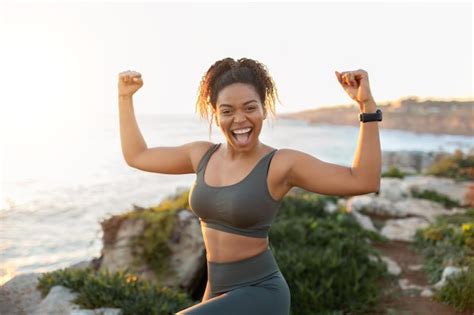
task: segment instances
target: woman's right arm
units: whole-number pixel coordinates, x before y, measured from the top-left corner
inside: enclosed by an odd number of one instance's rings
[[[183,145],[170,147],[158,147],[148,148],[138,126],[134,111],[133,102],[133,95],[143,84],[140,73],[132,72],[124,72],[119,75],[119,111],[120,133],[122,153],[127,164],[134,168],[149,172],[168,174],[183,174],[194,173],[200,159],[212,143],[205,141],[198,141],[187,143]]]

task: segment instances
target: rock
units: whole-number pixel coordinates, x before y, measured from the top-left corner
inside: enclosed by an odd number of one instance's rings
[[[61,315],[70,314],[72,310],[79,309],[79,306],[71,302],[76,299],[78,295],[78,293],[72,291],[68,288],[60,285],[56,285],[51,288],[48,294],[41,302],[38,306],[36,310],[31,315]]]
[[[75,310],[71,311],[70,315],[121,315],[122,313],[121,309],[115,308],[99,308],[91,310],[85,309]]]
[[[81,269],[85,269],[91,267],[92,267],[92,260],[84,260],[86,261],[82,261],[68,267],[66,268],[81,270]]]
[[[389,273],[396,276],[400,275],[402,270],[401,269],[397,262],[386,256],[381,256],[382,260],[386,263],[387,267]]]
[[[430,224],[426,219],[414,217],[409,218],[388,220],[387,220],[384,226],[379,233],[391,240],[397,240],[401,241],[412,242],[415,235],[417,229],[425,228]]]
[[[115,272],[126,269],[127,267],[132,266],[134,256],[130,250],[131,242],[134,237],[137,237],[143,233],[145,226],[144,220],[140,219],[126,219],[121,222],[114,238],[109,235],[111,232],[104,230],[103,241],[103,245],[101,253],[102,259],[100,268],[101,270],[106,269],[111,272]],[[146,278],[156,280],[152,272],[144,266],[140,266],[144,269],[139,272],[142,276],[146,274]],[[108,221],[115,220],[115,215],[107,220]]]
[[[360,226],[366,230],[370,230],[375,232],[379,232],[378,231],[373,224],[371,219],[369,217],[359,213],[358,211],[354,210],[355,211],[351,211],[351,213],[359,224]]]
[[[428,298],[433,296],[434,295],[433,291],[427,288],[425,288],[425,290],[424,288],[420,294],[420,296],[424,297],[428,297]]]
[[[402,150],[400,151],[382,151],[382,172],[386,172],[391,166],[397,167],[401,171],[407,173],[419,173],[427,170],[440,155],[444,153],[434,152],[413,151],[407,150]]]
[[[132,239],[144,233],[145,223],[142,219],[124,219],[118,226],[115,237],[110,236],[104,229],[103,244],[100,269],[106,269],[112,272],[127,269],[140,278],[148,280],[152,282],[158,282],[162,285],[194,290],[190,287],[199,285],[195,278],[200,278],[203,269],[206,265],[205,251],[203,238],[198,217],[186,209],[182,209],[175,212],[176,218],[175,223],[168,242],[168,246],[171,252],[169,259],[171,272],[161,275],[156,275],[152,268],[144,263],[138,267],[133,264],[135,254],[142,252],[142,248],[135,248],[131,249]],[[115,220],[113,217],[108,220]]]
[[[409,280],[405,278],[403,278],[398,280],[398,283],[402,290],[406,290],[413,289],[418,290],[422,290],[426,289],[424,287],[413,284],[411,284]]]
[[[421,175],[415,175],[413,176],[406,176],[401,183],[403,189],[412,192],[418,192],[420,193],[428,190],[433,191],[446,196],[450,199],[457,202],[462,206],[467,206],[470,202],[470,191],[474,183],[470,181],[456,183],[453,179]]]
[[[391,201],[387,199],[374,196],[362,195],[358,196],[354,196],[349,198],[346,205],[348,212],[357,211],[363,213],[378,215],[382,216],[397,217],[402,217],[404,214],[394,207]]]
[[[38,279],[41,273],[28,273],[26,274],[21,274],[14,277],[0,287],[0,314],[16,315],[25,314],[31,314],[36,308],[41,301],[41,293],[36,287],[38,284]]]
[[[199,278],[203,268],[206,268],[206,255],[201,227],[199,222],[199,218],[188,210],[184,209],[178,211],[178,217],[183,219],[177,220],[177,225],[173,232],[174,235],[179,235],[179,237],[175,237],[168,243],[172,253],[171,258],[171,265],[176,274],[167,278],[161,279],[161,282],[170,286],[177,285],[187,289],[199,284],[196,278]],[[185,214],[180,213],[185,212]]]
[[[422,217],[426,219],[430,222],[434,222],[437,216],[451,213],[447,210],[440,204],[440,203],[425,199],[413,198],[408,198],[401,200],[394,203],[393,206],[397,209],[396,213],[402,215],[403,217],[412,216]]]
[[[379,198],[383,198],[387,200],[394,201],[401,200],[411,195],[410,191],[402,185],[403,180],[399,178],[382,177],[380,183]]]
[[[338,211],[338,205],[336,203],[330,202],[326,202],[324,205],[324,211],[328,213],[334,213],[334,212]]]
[[[454,277],[463,271],[467,271],[468,267],[467,266],[462,268],[451,266],[447,266],[443,271],[442,275],[442,279],[440,281],[433,285],[434,288],[439,290],[440,289],[444,286],[446,285],[448,277],[449,278],[450,278]]]
[[[414,271],[418,271],[422,269],[423,267],[424,266],[420,264],[418,265],[409,265],[408,268],[409,270]]]

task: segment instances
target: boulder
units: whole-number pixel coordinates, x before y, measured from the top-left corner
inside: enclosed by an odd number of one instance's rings
[[[25,314],[31,314],[36,308],[41,301],[41,292],[36,288],[38,284],[38,279],[41,273],[28,273],[15,276],[0,287],[0,314],[16,315]]]
[[[46,314],[51,315],[63,315],[70,314],[74,310],[80,309],[80,307],[72,302],[78,297],[78,293],[74,292],[68,288],[60,285],[56,285],[51,288],[47,296],[40,303],[32,314],[33,315],[42,315]]]
[[[402,185],[403,179],[398,178],[382,177],[381,179],[379,193],[378,197],[383,198],[390,201],[396,201],[401,200],[411,195],[410,191]]]
[[[434,288],[439,290],[440,289],[446,285],[447,281],[448,278],[452,278],[456,276],[463,271],[467,271],[468,267],[466,266],[462,268],[457,267],[453,266],[447,266],[443,271],[442,275],[442,279],[440,281],[433,285]]]
[[[140,278],[172,287],[178,287],[186,289],[195,290],[190,286],[198,286],[196,279],[201,277],[203,269],[206,267],[206,263],[204,243],[198,218],[193,213],[186,209],[182,209],[175,211],[176,220],[169,240],[167,244],[171,252],[168,258],[171,272],[163,275],[156,275],[150,266],[143,263],[138,266],[133,265],[134,256],[141,253],[143,249],[139,248],[131,248],[132,239],[143,233],[146,227],[144,219],[124,219],[118,227],[116,231],[106,232],[104,229],[103,244],[101,258],[100,269],[106,269],[112,272],[127,269]],[[115,237],[108,235],[108,233],[116,233]],[[108,220],[115,220],[113,217]]]
[[[404,213],[397,208],[393,206],[393,204],[390,200],[372,195],[362,195],[350,197],[347,201],[346,207],[348,212],[356,211],[361,212],[365,214],[372,214],[381,216],[394,217],[403,217]]]
[[[354,217],[360,226],[366,230],[375,231],[373,232],[378,232],[378,231],[373,224],[371,218],[362,214],[355,210],[353,211],[351,211],[351,215],[354,216]]]
[[[382,172],[386,172],[389,168],[393,166],[399,168],[402,172],[411,173],[420,173],[425,171],[438,159],[442,156],[446,155],[448,153],[438,152],[427,152],[412,150],[403,150],[399,151],[382,151]]]
[[[468,206],[471,202],[470,195],[474,185],[474,183],[470,181],[461,182],[457,182],[449,178],[442,178],[433,176],[417,175],[412,176],[406,176],[401,183],[402,189],[413,192],[434,191],[439,194],[445,195],[450,199],[457,202],[462,206]]]
[[[450,211],[446,210],[440,203],[425,199],[413,198],[408,198],[395,202],[393,206],[397,209],[396,213],[402,214],[403,217],[411,216],[415,216],[424,218],[431,223],[435,221],[436,217],[441,215],[450,214]]]
[[[414,217],[398,219],[387,220],[384,226],[379,233],[391,240],[395,240],[408,242],[412,242],[414,238],[417,229],[425,228],[430,224],[426,219]]]

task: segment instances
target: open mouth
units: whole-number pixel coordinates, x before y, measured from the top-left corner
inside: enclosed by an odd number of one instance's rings
[[[250,130],[244,133],[239,133],[231,132],[233,137],[237,143],[241,145],[245,145],[249,143],[251,134],[252,134],[253,130],[253,128],[248,128],[246,129],[250,129]]]

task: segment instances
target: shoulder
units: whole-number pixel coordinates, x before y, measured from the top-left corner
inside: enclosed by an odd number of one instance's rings
[[[304,152],[298,150],[286,148],[281,148],[276,151],[273,158],[275,160],[274,163],[280,165],[280,169],[286,174],[291,170],[293,166],[298,164],[307,162],[310,159],[314,158],[314,157]]]
[[[199,163],[205,154],[212,146],[216,145],[215,143],[207,141],[195,141],[187,144],[189,157],[192,163],[195,173],[199,164]]]

